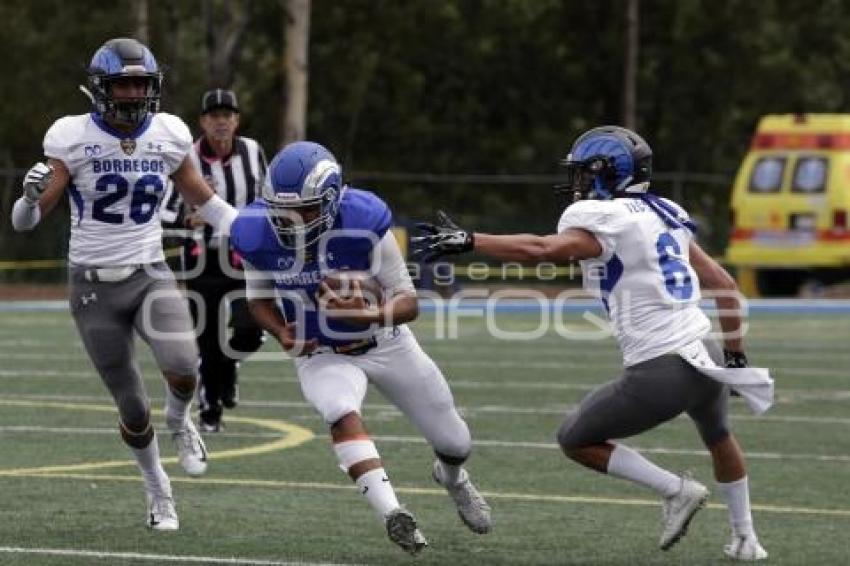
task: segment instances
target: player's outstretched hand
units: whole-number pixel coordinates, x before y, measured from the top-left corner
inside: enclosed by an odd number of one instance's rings
[[[293,356],[299,356],[306,355],[313,352],[318,346],[318,341],[314,338],[307,341],[297,338],[296,325],[293,323],[286,323],[281,331],[276,336],[282,347],[286,352]]]
[[[471,251],[474,246],[474,237],[472,232],[462,229],[444,212],[441,210],[437,212],[437,224],[427,223],[419,223],[415,225],[423,235],[411,238],[411,243],[413,247],[411,258],[428,263],[447,255],[459,254]]]
[[[317,297],[320,308],[328,317],[359,325],[368,325],[376,322],[379,315],[379,310],[372,306],[364,295],[360,281],[354,278],[350,282],[350,291],[343,297],[329,285],[327,281],[322,281],[319,286]]]
[[[38,162],[29,169],[24,178],[23,185],[24,197],[27,202],[32,205],[37,203],[53,177],[54,173],[53,167],[42,162]]]

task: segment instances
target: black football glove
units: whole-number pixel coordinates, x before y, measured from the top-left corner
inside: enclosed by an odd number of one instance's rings
[[[724,349],[724,359],[726,368],[744,368],[748,367],[748,361],[744,352],[732,351]]]
[[[443,211],[437,211],[437,224],[427,223],[417,223],[416,226],[424,235],[411,238],[412,249],[411,258],[428,263],[447,255],[459,254],[471,251],[474,246],[474,240],[473,233],[461,228]]]

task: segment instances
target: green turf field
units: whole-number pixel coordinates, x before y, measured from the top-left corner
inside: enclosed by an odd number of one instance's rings
[[[551,333],[537,340],[506,342],[489,337],[481,321],[463,319],[458,340],[436,340],[433,318],[425,317],[414,326],[425,348],[444,369],[478,445],[468,467],[493,506],[494,532],[476,537],[461,524],[448,497],[430,480],[431,453],[407,421],[375,393],[369,396],[363,413],[402,501],[414,511],[431,547],[413,560],[388,541],[382,525],[336,464],[321,422],[302,398],[290,363],[271,360],[273,347],[242,367],[242,405],[225,415],[227,432],[205,437],[213,456],[208,474],[199,480],[186,477],[172,460],[166,465],[173,482],[182,529],[176,533],[152,533],[143,526],[145,511],[142,483],[117,432],[112,401],[89,365],[67,312],[1,313],[0,318],[0,492],[0,564],[67,565],[110,564],[319,564],[715,564],[723,560],[722,547],[728,537],[726,513],[715,494],[708,509],[697,516],[686,539],[666,554],[655,548],[660,529],[660,506],[650,493],[627,483],[590,472],[564,459],[552,439],[563,414],[593,386],[618,374],[620,357],[613,341],[569,342]],[[740,400],[733,400],[734,426],[748,454],[755,522],[773,564],[847,564],[850,560],[850,472],[850,317],[839,314],[761,314],[753,318],[748,340],[751,363],[775,368],[778,404],[763,418],[752,417]],[[691,423],[681,418],[631,442],[668,468],[691,471],[712,488],[710,465]],[[147,387],[158,408],[163,404],[163,386],[147,349],[138,345]],[[537,322],[527,315],[511,314],[498,317],[501,329],[533,328]],[[164,433],[159,440],[164,457],[176,453]]]

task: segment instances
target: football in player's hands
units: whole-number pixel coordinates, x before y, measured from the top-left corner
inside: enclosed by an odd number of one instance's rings
[[[381,305],[384,301],[384,291],[382,287],[375,277],[366,272],[360,271],[335,271],[325,275],[322,281],[327,287],[332,292],[342,299],[351,299],[358,291],[362,296],[367,306]],[[321,295],[321,288],[319,292]]]

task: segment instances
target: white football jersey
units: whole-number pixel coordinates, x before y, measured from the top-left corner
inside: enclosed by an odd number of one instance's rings
[[[574,203],[564,211],[558,225],[559,234],[570,228],[580,228],[592,233],[600,243],[603,251],[599,258],[580,261],[585,289],[601,298],[607,309],[614,333],[622,350],[625,367],[677,350],[710,332],[711,323],[699,307],[700,293],[699,280],[689,262],[689,245],[693,235],[687,228],[672,229],[642,200],[633,197],[609,200],[585,200]],[[687,219],[687,213],[672,201],[663,199],[677,211],[680,218]]]
[[[80,265],[113,266],[158,262],[164,259],[161,240],[162,234],[158,211],[168,178],[183,162],[192,145],[191,133],[181,118],[165,113],[156,113],[149,116],[133,135],[128,135],[112,128],[95,114],[68,116],[57,120],[44,137],[45,156],[62,161],[68,169],[71,177],[68,189],[71,205],[71,231],[69,251],[69,263]]]

